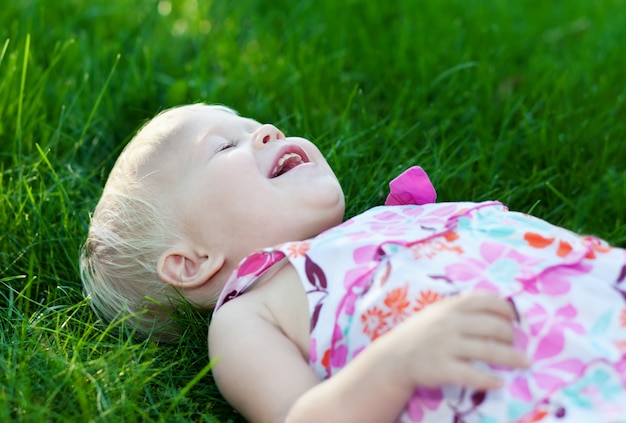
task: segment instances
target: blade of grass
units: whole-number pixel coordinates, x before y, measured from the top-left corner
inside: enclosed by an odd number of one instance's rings
[[[84,142],[84,138],[89,128],[97,110],[99,105],[103,98],[110,83],[116,68],[120,60],[121,56],[120,54],[117,54],[116,58],[112,67],[105,81],[104,82],[91,110],[76,144],[76,149],[80,147]]]
[[[30,32],[26,36],[23,58],[19,92],[17,108],[16,127],[16,131],[15,136],[17,144],[17,158],[21,158],[22,154],[22,114],[24,99],[24,95],[26,83],[26,78],[28,65],[28,61],[30,53]],[[7,45],[5,42],[5,49]]]

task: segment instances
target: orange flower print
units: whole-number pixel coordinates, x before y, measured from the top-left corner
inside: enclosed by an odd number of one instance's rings
[[[446,241],[448,242],[452,242],[458,239],[459,237],[459,236],[456,232],[452,231],[448,231],[450,232],[447,232],[443,235]]]
[[[623,309],[621,315],[621,325],[622,327],[626,327],[626,309]]]
[[[528,243],[531,247],[538,248],[544,248],[548,246],[554,242],[554,238],[546,238],[539,234],[531,232],[527,232],[524,236],[524,238]]]
[[[622,340],[624,341],[615,341],[614,344],[619,350],[626,353],[626,340]]]
[[[596,256],[593,250],[589,250],[585,257],[586,259],[590,259],[591,260],[596,259]]]
[[[450,246],[445,242],[438,240],[433,239],[417,243],[411,246],[414,258],[418,260],[422,258],[432,259],[434,257],[438,254],[445,252],[449,252],[459,254],[463,254],[463,249],[459,246]],[[455,239],[447,239],[446,237],[446,241],[449,242],[453,241]],[[457,237],[459,236],[455,234]]]
[[[520,422],[521,423],[530,423],[537,422],[543,420],[547,415],[548,417],[548,412],[545,410],[537,410],[533,411],[524,417]]]
[[[428,305],[436,302],[443,299],[444,296],[436,292],[429,290],[419,292],[421,297],[416,300],[416,304],[413,310],[418,312]]]
[[[325,369],[329,369],[330,367],[330,349],[327,349],[324,353],[321,362],[322,365]]]
[[[602,253],[604,253],[608,252],[612,250],[612,247],[608,246],[609,245],[604,245],[598,241],[599,242],[595,242],[592,244],[595,251]]]
[[[377,307],[374,306],[361,315],[361,320],[363,327],[363,332],[373,340],[374,340],[386,332],[390,329],[387,320],[390,316],[390,314],[385,312]]]
[[[611,251],[611,247],[605,244],[600,240],[592,236],[588,236],[584,238],[585,245],[590,246],[591,248],[585,258],[590,259],[596,259],[596,253],[605,253]]]
[[[559,242],[559,246],[557,251],[557,255],[560,257],[564,257],[568,255],[572,250],[572,246],[566,241],[560,240]]]
[[[299,256],[304,256],[308,251],[310,247],[310,242],[306,241],[302,241],[304,242],[298,242],[290,244],[287,249],[288,249],[289,254],[288,252],[289,257],[294,258],[301,257]]]
[[[407,299],[408,283],[403,286],[392,290],[385,296],[384,303],[390,310],[390,315],[394,324],[396,324],[402,321],[408,316],[410,303]]]

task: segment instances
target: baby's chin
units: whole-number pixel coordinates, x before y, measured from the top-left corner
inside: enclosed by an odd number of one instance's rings
[[[310,226],[310,231],[306,234],[305,238],[310,238],[315,236],[342,223],[343,221],[345,210],[343,193],[341,193],[336,202],[323,213],[319,214],[315,223]]]

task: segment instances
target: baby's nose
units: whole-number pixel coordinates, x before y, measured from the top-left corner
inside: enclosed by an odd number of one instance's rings
[[[273,125],[269,124],[264,124],[253,134],[254,140],[254,145],[256,148],[260,148],[264,147],[267,143],[281,139],[285,138],[284,134],[277,128]]]

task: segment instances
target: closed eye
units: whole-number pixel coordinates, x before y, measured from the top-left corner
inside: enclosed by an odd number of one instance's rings
[[[216,149],[216,153],[235,147],[238,145],[238,141],[234,140],[230,140],[222,144]]]

